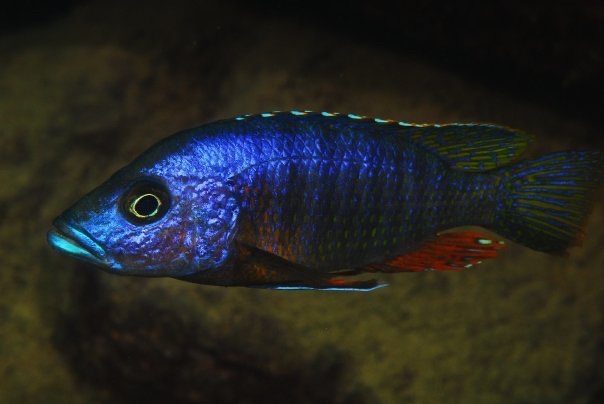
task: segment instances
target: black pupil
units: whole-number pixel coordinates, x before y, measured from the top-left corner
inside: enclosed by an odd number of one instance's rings
[[[161,219],[170,208],[170,194],[163,184],[143,179],[134,183],[123,195],[119,202],[120,213],[131,223],[135,225],[143,225],[155,222]]]
[[[135,211],[141,216],[149,216],[156,212],[159,206],[159,203],[157,198],[151,195],[145,195],[139,199],[136,203],[134,207]]]

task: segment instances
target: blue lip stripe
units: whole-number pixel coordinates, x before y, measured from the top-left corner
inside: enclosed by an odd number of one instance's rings
[[[94,241],[85,233],[73,227],[69,227],[70,232],[74,239],[80,243],[86,248],[92,251],[96,257],[101,258],[105,258],[106,254],[104,250]]]
[[[89,255],[93,256],[95,260],[100,262],[104,261],[106,257],[106,253],[104,249],[84,231],[70,224],[60,216],[53,222],[54,228],[48,232],[48,238],[49,242],[52,240],[56,241],[56,248],[69,252],[78,256],[84,256]],[[81,253],[78,249],[85,250],[86,254]]]
[[[80,246],[74,241],[60,234],[54,230],[48,231],[48,241],[51,246],[57,250],[65,253],[85,260],[90,261],[97,263],[103,263],[100,259],[85,249]]]

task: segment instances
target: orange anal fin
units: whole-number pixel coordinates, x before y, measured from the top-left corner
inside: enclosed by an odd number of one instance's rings
[[[444,271],[449,270],[459,270],[479,264],[484,260],[495,258],[498,250],[505,247],[504,242],[491,236],[475,232],[453,232],[442,234],[431,240],[416,250],[381,263],[368,265],[364,270],[371,272],[420,272],[432,270]]]

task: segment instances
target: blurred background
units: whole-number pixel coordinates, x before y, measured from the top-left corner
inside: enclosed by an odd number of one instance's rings
[[[516,1],[358,1],[252,2],[231,0],[122,2],[118,1],[59,1],[52,4],[33,0],[3,5],[0,11],[0,389],[0,403],[132,403],[378,403],[499,402],[598,403],[604,401],[604,192],[600,188],[583,247],[573,250],[568,258],[548,256],[512,244],[496,261],[463,272],[383,275],[390,286],[368,294],[269,291],[194,285],[174,280],[118,277],[55,253],[45,244],[46,233],[54,217],[156,141],[183,128],[246,113],[294,109],[337,111],[414,122],[490,122],[522,129],[536,136],[530,154],[567,149],[604,150],[604,3],[594,0],[536,2]]]

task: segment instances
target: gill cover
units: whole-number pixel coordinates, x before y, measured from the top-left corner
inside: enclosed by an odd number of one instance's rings
[[[186,200],[192,201],[190,214],[193,219],[193,238],[194,258],[192,264],[192,273],[219,268],[235,253],[234,238],[237,232],[237,226],[240,209],[232,183],[216,179],[208,179],[200,183],[188,186],[181,197]]]

